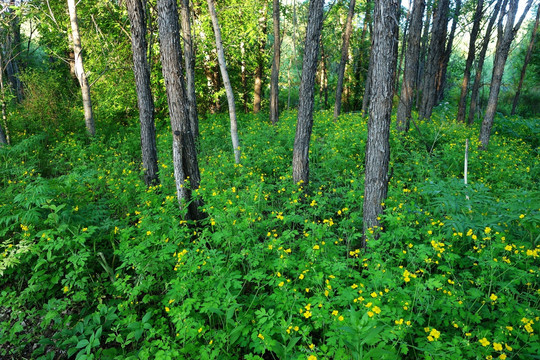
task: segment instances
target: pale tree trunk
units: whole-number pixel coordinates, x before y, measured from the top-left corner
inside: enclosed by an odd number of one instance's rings
[[[447,29],[449,6],[449,0],[439,0],[437,7],[434,13],[432,32],[429,49],[428,58],[423,80],[421,104],[419,110],[419,119],[430,118],[437,99],[437,83],[439,70],[445,54],[445,48]]]
[[[173,165],[178,202],[181,209],[186,209],[186,218],[193,220],[204,218],[204,214],[199,208],[202,204],[201,200],[192,196],[193,190],[199,189],[200,179],[195,142],[189,121],[188,102],[183,74],[182,57],[182,52],[180,44],[180,32],[178,20],[178,10],[176,0],[157,0],[157,7],[162,71],[165,82],[173,139]]]
[[[383,203],[387,197],[389,177],[388,171],[390,155],[390,147],[389,140],[393,91],[393,75],[397,60],[397,53],[394,44],[397,40],[398,26],[395,15],[399,5],[399,0],[380,0],[375,2],[374,15],[372,58],[374,66],[372,76],[372,97],[370,102],[367,139],[366,146],[365,173],[365,185],[363,208],[363,241],[362,246],[366,247],[366,236],[380,226],[378,218],[383,212]]]
[[[2,49],[0,47],[0,96],[2,119],[2,124],[0,124],[0,147],[10,143],[9,132],[7,125],[7,117],[6,104],[4,82],[3,74],[4,70],[4,65]]]
[[[420,43],[420,47],[418,69],[416,82],[417,86],[416,96],[415,103],[417,108],[421,107],[420,106],[421,92],[421,88],[423,84],[423,80],[426,66],[427,55],[428,49],[428,44],[430,24],[432,23],[433,8],[432,0],[427,0],[426,8],[427,12]]]
[[[333,116],[335,121],[338,117],[341,111],[343,86],[345,69],[348,59],[348,54],[349,48],[350,38],[352,31],[352,20],[354,16],[354,11],[356,0],[351,0],[350,4],[344,32],[343,37],[341,53],[341,58],[339,66],[337,75],[338,77],[336,89],[336,95],[335,99],[334,112]]]
[[[260,40],[257,58],[257,65],[255,71],[254,78],[254,95],[253,112],[257,113],[261,110],[262,95],[263,79],[265,64],[265,50],[267,38],[267,26],[266,9],[267,5],[266,0],[262,2],[262,9],[260,10],[259,27],[260,31],[262,35],[262,39]]]
[[[84,70],[82,54],[81,40],[79,32],[77,15],[76,10],[75,0],[67,0],[72,32],[72,37],[75,60],[75,72],[81,87],[83,103],[85,122],[87,131],[91,136],[95,136],[95,127],[92,106],[90,91],[90,86],[86,74]]]
[[[142,0],[126,0],[126,4],[131,26],[131,37],[135,79],[136,85],[140,124],[142,159],[144,170],[144,179],[147,186],[155,185],[159,183],[157,159],[158,161],[154,117],[154,104],[150,84],[150,72],[146,55],[147,51],[146,32],[145,10]]]
[[[473,26],[470,35],[470,39],[468,51],[468,55],[466,61],[463,80],[462,82],[460,98],[458,107],[457,122],[464,122],[465,120],[466,107],[467,93],[469,85],[472,65],[473,64],[476,52],[476,42],[480,28],[481,19],[483,14],[484,0],[479,0],[476,7],[475,13],[473,19]]]
[[[515,114],[520,95],[526,72],[527,67],[530,60],[535,43],[536,36],[539,23],[540,15],[540,6],[538,6],[536,18],[535,23],[528,48],[527,52],[521,72],[520,79],[513,102],[511,113],[511,116]]]
[[[509,7],[507,13],[506,25],[502,31],[502,20],[504,12],[501,13],[498,36],[498,44],[495,56],[494,64],[489,96],[485,114],[480,131],[479,140],[481,142],[480,149],[487,150],[494,118],[496,111],[499,94],[505,65],[507,59],[511,44],[526,14],[529,10],[532,4],[532,0],[528,1],[525,9],[522,15],[515,25],[514,24],[518,10],[519,0],[509,0]]]
[[[321,52],[321,66],[320,79],[319,100],[322,105],[323,103],[323,108],[326,109],[328,100],[327,71],[327,67],[326,62],[327,56],[325,52],[324,45],[322,37],[321,38],[320,50]],[[324,95],[324,100],[322,99]]]
[[[230,119],[230,129],[235,159],[235,163],[239,165],[241,158],[241,154],[237,128],[235,101],[231,84],[229,79],[220,30],[217,15],[214,4],[214,0],[207,0],[214,31],[219,64],[223,82],[226,92],[228,102]]]
[[[477,100],[481,83],[482,77],[483,67],[493,28],[493,27],[498,16],[503,0],[497,0],[492,14],[487,27],[480,52],[478,56],[478,60],[476,68],[476,73],[471,92],[471,96],[469,112],[467,121],[469,126],[473,124],[476,112]],[[504,4],[502,6],[505,7],[507,0],[504,0]]]
[[[397,126],[398,130],[406,132],[409,130],[413,97],[414,92],[416,85],[419,58],[420,46],[420,40],[422,28],[422,22],[425,5],[425,0],[415,0],[412,11],[407,50],[405,60],[405,67],[400,99],[397,110]]]
[[[280,26],[280,7],[279,0],[273,0],[273,20],[274,42],[274,54],[272,66],[271,79],[270,109],[270,119],[273,125],[276,125],[279,119],[279,80],[280,58],[281,54],[280,47],[281,49]]]
[[[189,114],[190,124],[194,138],[197,141],[199,134],[199,128],[197,107],[195,87],[195,54],[192,37],[191,30],[190,11],[189,0],[182,0],[181,15],[181,25],[184,47],[184,54],[186,78],[187,94],[189,105]]]
[[[446,85],[447,74],[447,70],[451,54],[456,30],[459,16],[461,11],[461,0],[455,0],[456,5],[453,16],[453,20],[449,37],[448,38],[446,49],[440,67],[438,78],[437,93],[436,99],[436,103],[440,103],[444,97],[444,93]]]
[[[323,8],[324,0],[310,0],[303,61],[302,72],[299,94],[299,102],[297,124],[293,152],[293,159],[292,163],[293,171],[293,180],[295,184],[299,183],[303,186],[307,186],[309,182],[309,146],[313,123],[314,91],[320,40],[320,36],[323,20]]]
[[[248,113],[248,99],[247,78],[246,72],[245,49],[245,45],[243,41],[240,42],[241,58],[241,73],[242,95],[242,99],[244,111],[244,113]]]

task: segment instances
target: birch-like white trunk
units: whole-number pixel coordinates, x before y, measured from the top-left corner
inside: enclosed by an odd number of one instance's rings
[[[75,0],[67,0],[71,26],[72,32],[72,37],[75,60],[75,72],[81,87],[84,111],[85,122],[88,133],[93,137],[95,134],[95,128],[90,91],[90,86],[84,70],[82,54],[81,40],[79,32]]]
[[[219,24],[213,0],[207,0],[212,21],[215,37],[216,46],[218,55],[218,60],[228,102],[230,119],[230,129],[236,164],[239,164],[241,156],[240,147],[237,129],[237,125],[235,103],[234,95],[228,74],[224,52],[221,35]]]

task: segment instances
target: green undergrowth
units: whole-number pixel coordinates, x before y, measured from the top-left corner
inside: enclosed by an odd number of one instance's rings
[[[239,118],[242,164],[235,166],[226,115],[217,115],[201,120],[200,156],[201,186],[197,193],[204,201],[207,219],[198,224],[183,222],[175,196],[171,158],[171,138],[166,125],[159,124],[158,144],[161,185],[147,189],[141,179],[139,138],[137,127],[108,127],[108,132],[91,140],[78,133],[33,135],[0,150],[0,358],[155,359],[528,359],[540,353],[540,315],[539,160],[533,122],[522,121],[513,129],[511,119],[498,118],[488,151],[478,151],[478,130],[454,123],[450,114],[438,111],[430,122],[420,122],[404,138],[392,129],[391,179],[378,241],[370,237],[367,252],[361,249],[363,183],[366,119],[356,114],[345,114],[333,123],[331,112],[317,112],[311,142],[309,187],[304,190],[291,182],[291,160],[296,114],[285,112],[275,128],[261,115],[244,115]],[[463,182],[464,139],[469,139],[468,185]]]

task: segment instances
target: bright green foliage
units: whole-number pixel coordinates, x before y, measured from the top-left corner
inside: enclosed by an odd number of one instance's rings
[[[498,118],[490,152],[478,152],[472,139],[469,161],[469,186],[462,182],[464,138],[477,139],[476,131],[451,122],[449,113],[437,112],[431,123],[419,123],[422,137],[414,130],[403,138],[392,131],[392,176],[380,240],[369,240],[367,253],[359,249],[362,219],[363,167],[366,120],[356,115],[343,115],[333,124],[331,113],[317,113],[311,147],[312,173],[310,193],[291,184],[290,171],[295,113],[284,112],[275,128],[254,115],[239,117],[243,148],[242,165],[235,165],[227,144],[227,115],[212,116],[201,122],[201,187],[197,195],[204,197],[207,221],[190,225],[180,219],[174,191],[168,130],[158,133],[162,185],[146,189],[141,178],[136,127],[119,127],[89,142],[79,132],[58,136],[35,135],[0,151],[0,357],[54,358],[61,355],[82,359],[259,359],[270,356],[282,359],[432,359],[528,357],[539,353],[539,221],[539,157],[530,144],[519,139],[530,131],[525,122],[515,135],[504,129],[508,119]]]

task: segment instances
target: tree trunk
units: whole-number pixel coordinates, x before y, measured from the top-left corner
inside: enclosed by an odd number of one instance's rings
[[[262,5],[261,16],[259,19],[259,28],[262,35],[262,38],[259,44],[259,49],[257,59],[257,65],[255,70],[254,91],[254,98],[253,111],[255,114],[259,112],[261,108],[262,96],[263,79],[265,64],[265,50],[267,38],[267,28],[266,7],[267,5],[265,0]]]
[[[363,96],[362,105],[362,116],[365,116],[368,112],[371,94],[372,77],[374,64],[373,63],[373,42],[372,44],[370,54],[368,69],[367,76],[365,82],[365,88]]]
[[[446,87],[447,71],[448,66],[450,58],[452,51],[453,43],[457,26],[458,20],[461,10],[461,0],[456,0],[456,5],[453,16],[453,20],[449,37],[448,38],[447,44],[443,59],[440,68],[438,79],[436,103],[440,103],[444,97],[444,91]]]
[[[320,50],[321,54],[321,67],[320,78],[319,101],[322,105],[323,109],[326,109],[328,104],[328,91],[327,66],[326,62],[327,56],[325,52],[324,45],[322,37],[321,38]]]
[[[299,103],[296,132],[293,150],[293,180],[295,184],[301,183],[302,186],[307,186],[309,182],[309,146],[313,123],[314,91],[321,31],[323,20],[323,8],[324,0],[310,0],[303,61],[302,74],[299,93]]]
[[[439,0],[436,11],[434,13],[432,33],[429,49],[428,60],[426,66],[422,88],[422,96],[421,105],[419,111],[419,119],[430,118],[437,99],[437,75],[444,59],[449,7],[449,0]]]
[[[351,0],[347,17],[345,29],[343,36],[342,46],[341,53],[341,58],[339,66],[337,75],[338,77],[336,89],[336,94],[334,110],[334,121],[336,121],[341,111],[342,100],[343,84],[345,69],[348,59],[348,55],[350,38],[352,31],[352,20],[354,16],[354,11],[356,0]]]
[[[190,124],[195,141],[197,141],[199,134],[199,128],[195,86],[195,53],[192,39],[191,30],[190,11],[189,0],[182,0],[181,15],[181,27],[184,45],[184,57],[186,70],[186,84],[187,96],[189,104],[189,114]]]
[[[501,7],[501,3],[504,1],[505,5],[507,0],[498,0],[497,1],[494,8],[493,13],[489,21],[478,58],[477,68],[476,71],[475,78],[471,92],[471,96],[469,112],[467,121],[469,126],[473,124],[476,112],[477,100],[481,82],[483,67],[485,60],[485,58],[490,41],[492,30],[499,13]]]
[[[397,54],[399,54],[399,58],[396,69],[397,73],[395,77],[394,94],[395,95],[398,93],[402,67],[404,58],[406,53],[408,44],[407,37],[409,30],[412,13],[410,9],[407,12],[406,21],[403,33],[402,45],[401,52]],[[410,8],[412,5],[412,0],[408,2]],[[421,32],[421,27],[419,30],[419,35]]]
[[[475,13],[473,19],[473,26],[470,35],[470,39],[468,51],[468,55],[466,61],[463,81],[461,87],[461,91],[459,103],[458,107],[457,122],[464,122],[465,120],[467,93],[469,85],[471,69],[475,57],[476,51],[476,42],[480,28],[480,24],[481,22],[484,9],[483,8],[484,0],[479,0],[476,7]]]
[[[274,54],[272,66],[271,81],[270,108],[270,119],[273,125],[276,125],[279,119],[279,83],[280,55],[281,42],[280,35],[280,7],[279,0],[273,0],[273,19],[274,41]]]
[[[244,113],[248,114],[248,99],[247,78],[246,70],[245,51],[245,45],[243,41],[240,42],[241,58],[241,73],[242,95],[242,100],[244,111]]]
[[[4,65],[2,49],[0,47],[0,96],[2,119],[2,124],[0,124],[0,147],[10,143],[9,132],[7,125],[7,117],[6,104],[4,82],[3,74],[4,70]]]
[[[409,130],[413,97],[416,86],[420,47],[420,40],[422,28],[422,22],[425,5],[425,0],[415,0],[412,11],[409,34],[407,51],[405,59],[405,67],[401,92],[400,100],[398,104],[397,115],[397,126],[398,130],[406,132]]]
[[[219,64],[223,82],[226,92],[228,102],[230,119],[230,129],[235,159],[235,163],[239,165],[241,156],[239,140],[237,130],[237,125],[235,103],[232,87],[229,79],[223,46],[219,24],[214,4],[214,0],[207,0],[214,31]]]
[[[79,32],[77,15],[76,10],[75,0],[67,0],[72,32],[72,37],[75,60],[75,72],[81,87],[83,103],[85,122],[87,131],[91,136],[95,136],[95,126],[94,122],[89,83],[86,74],[84,70],[82,54],[81,40]]]
[[[432,22],[433,8],[432,0],[427,0],[426,9],[427,9],[426,20],[424,24],[423,31],[421,39],[420,48],[418,70],[416,82],[417,86],[416,97],[415,101],[417,109],[420,107],[421,89],[423,84],[423,80],[425,71],[427,54],[428,50],[428,42],[430,25]]]
[[[126,0],[126,4],[131,26],[131,37],[135,80],[136,84],[140,123],[141,141],[142,159],[144,170],[144,179],[147,186],[155,185],[159,183],[157,158],[157,151],[154,118],[154,104],[150,84],[150,72],[146,55],[147,51],[146,32],[145,9],[141,0]]]
[[[192,191],[199,188],[200,180],[195,141],[189,124],[188,103],[183,73],[182,60],[182,52],[180,44],[180,32],[178,20],[178,10],[176,0],[158,0],[157,4],[159,33],[162,70],[166,88],[173,139],[173,166],[178,200],[181,210],[186,208],[186,218],[193,220],[201,219],[204,215],[199,209],[202,204],[202,200],[192,197]]]
[[[362,246],[366,247],[366,235],[380,226],[378,218],[383,212],[383,203],[387,197],[389,177],[388,172],[390,153],[389,139],[392,105],[393,89],[393,75],[397,60],[397,53],[394,44],[397,40],[398,26],[395,16],[400,0],[380,0],[375,2],[374,16],[372,58],[374,66],[372,76],[372,96],[369,109],[368,131],[366,147],[365,172],[365,186],[363,208],[363,241]]]
[[[482,124],[479,137],[481,144],[480,149],[487,150],[494,118],[496,111],[499,93],[505,65],[507,59],[511,44],[525,16],[532,4],[532,0],[529,0],[523,13],[518,22],[514,25],[515,20],[518,9],[519,0],[509,0],[509,6],[507,14],[506,25],[503,30],[498,32],[498,44],[495,56],[493,71],[488,102],[485,115]],[[502,29],[502,20],[504,13],[502,11],[499,24],[499,29]]]
[[[527,52],[521,72],[520,79],[513,102],[511,114],[512,115],[516,114],[516,110],[525,76],[527,67],[530,60],[535,43],[536,36],[539,23],[540,15],[540,6],[538,6],[536,18],[535,23],[533,30]]]

